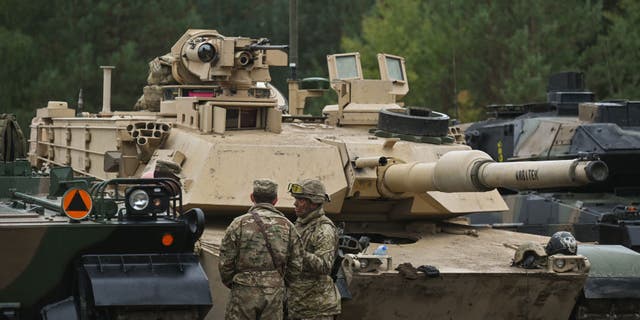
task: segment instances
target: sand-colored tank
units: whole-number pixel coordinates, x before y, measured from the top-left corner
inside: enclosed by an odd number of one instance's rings
[[[251,181],[265,176],[279,182],[279,209],[292,214],[294,200],[286,191],[287,184],[305,178],[322,179],[332,200],[324,208],[346,235],[369,236],[373,246],[386,242],[389,255],[376,256],[361,252],[346,256],[342,267],[353,299],[343,302],[343,319],[422,319],[427,318],[568,319],[584,281],[590,264],[583,256],[553,257],[565,265],[550,263],[546,269],[527,270],[511,266],[515,246],[530,241],[545,243],[548,238],[466,226],[463,219],[451,220],[471,213],[499,211],[508,209],[495,187],[550,187],[579,185],[607,178],[607,167],[602,162],[574,160],[496,163],[487,154],[456,143],[448,130],[448,116],[436,112],[404,107],[401,100],[409,89],[403,57],[378,54],[381,79],[363,79],[359,53],[328,55],[329,81],[289,81],[290,103],[284,106],[282,96],[270,85],[269,66],[287,66],[287,55],[283,47],[270,45],[267,40],[223,36],[214,30],[188,30],[166,55],[153,61],[147,86],[135,112],[112,112],[107,104],[99,114],[78,116],[63,103],[51,102],[32,120],[29,158],[33,166],[70,165],[78,173],[100,178],[168,176],[178,178],[184,189],[184,207],[201,207],[207,214],[208,227],[203,236],[201,257],[213,286],[214,308],[209,318],[221,319],[228,294],[217,275],[217,253],[227,222],[249,209]],[[316,95],[329,85],[338,93],[338,104],[324,107],[323,117],[304,116],[304,97]],[[420,272],[418,279],[408,279],[393,269],[406,261],[417,267],[430,264],[440,271],[433,279]]]

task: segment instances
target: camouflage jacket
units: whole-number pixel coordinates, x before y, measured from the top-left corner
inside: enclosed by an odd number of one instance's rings
[[[302,260],[300,238],[293,225],[288,219],[271,204],[259,203],[252,207],[248,213],[234,219],[227,229],[223,238],[220,250],[219,272],[223,283],[230,289],[233,283],[248,286],[271,287],[281,287],[285,285],[285,281],[290,284],[299,273],[302,267]],[[251,213],[253,210],[261,217],[275,257],[284,268],[283,272],[285,280],[276,268],[266,244],[263,234]]]
[[[338,236],[336,228],[330,219],[326,217],[324,212],[321,208],[312,212],[307,216],[296,221],[295,225],[302,239],[303,253],[303,268],[299,278],[290,285],[288,302],[290,315],[294,318],[305,318],[334,315],[340,313],[341,309],[339,294],[330,275],[335,257],[338,241]]]

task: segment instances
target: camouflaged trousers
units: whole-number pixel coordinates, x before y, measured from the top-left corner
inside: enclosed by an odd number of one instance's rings
[[[226,320],[253,320],[257,319],[266,320],[283,320],[283,307],[284,287],[262,287],[246,286],[234,284],[231,293],[230,300],[227,306],[225,317]]]

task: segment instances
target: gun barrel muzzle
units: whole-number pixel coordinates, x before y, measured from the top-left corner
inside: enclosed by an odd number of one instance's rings
[[[402,164],[396,164],[389,166],[382,177],[384,186],[390,191],[395,193],[436,191],[449,192],[469,192],[488,191],[495,188],[526,189],[540,189],[556,187],[566,187],[577,186],[605,181],[608,176],[608,169],[605,163],[601,161],[566,160],[544,161],[531,161],[500,163],[493,161],[490,156],[479,150],[470,151],[452,151],[445,154],[436,162],[418,162]]]

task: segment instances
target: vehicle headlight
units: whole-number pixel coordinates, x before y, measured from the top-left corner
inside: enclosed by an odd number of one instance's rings
[[[134,187],[128,189],[125,194],[125,205],[127,214],[139,217],[147,216],[151,216],[155,217],[158,214],[167,212],[169,209],[171,196],[164,186],[156,186],[142,185]]]
[[[130,193],[128,201],[130,206],[133,210],[139,211],[143,210],[148,206],[149,202],[149,195],[145,191],[141,189],[137,189]]]

